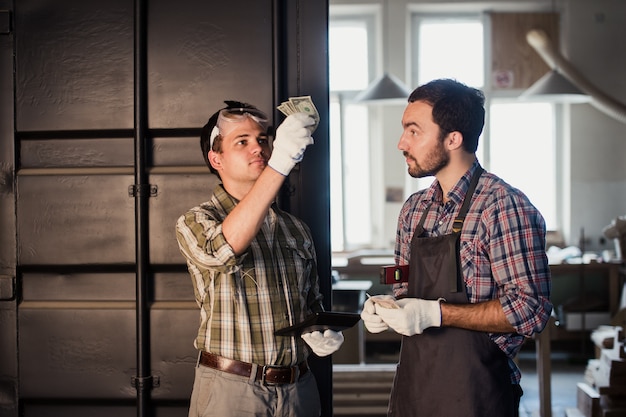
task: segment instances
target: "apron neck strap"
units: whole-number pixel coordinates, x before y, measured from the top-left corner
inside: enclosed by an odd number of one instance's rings
[[[471,178],[469,186],[465,196],[463,204],[456,219],[454,220],[453,227],[453,232],[457,233],[461,231],[462,229],[466,214],[467,214],[474,192],[477,186],[478,181],[480,177],[485,170],[479,165],[473,174]]]

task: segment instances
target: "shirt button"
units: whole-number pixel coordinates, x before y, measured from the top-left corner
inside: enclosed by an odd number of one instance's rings
[[[442,225],[443,223],[443,221],[439,221],[439,223],[437,224]]]

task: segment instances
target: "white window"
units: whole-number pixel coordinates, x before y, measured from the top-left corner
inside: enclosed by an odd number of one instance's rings
[[[482,89],[485,83],[484,25],[480,14],[449,16],[451,15],[426,15],[414,14],[412,20],[412,40],[411,44],[415,46],[412,56],[412,79],[417,80],[416,85],[420,85],[439,78],[449,78],[454,79],[476,88]],[[433,181],[434,177],[415,179],[407,175],[406,179],[405,192],[406,197],[418,190],[428,187]],[[482,152],[483,138],[480,138],[477,153],[478,158],[482,161]]]
[[[413,44],[412,76],[421,84],[437,78],[453,78],[470,86],[483,90],[486,96],[487,120],[477,153],[479,160],[484,167],[523,191],[544,216],[548,230],[558,230],[557,214],[558,186],[556,141],[557,133],[556,125],[558,106],[548,102],[521,102],[516,99],[517,92],[508,97],[500,91],[497,98],[491,91],[485,66],[484,37],[484,21],[482,15],[422,15],[415,13],[412,19]],[[406,188],[410,191],[428,186],[432,180],[416,180],[409,177]]]
[[[370,155],[367,107],[355,104],[351,100],[356,94],[367,87],[371,78],[371,69],[374,65],[373,48],[375,34],[374,17],[371,13],[363,15],[343,15],[331,18],[329,28],[330,123],[331,191],[331,242],[333,251],[351,250],[369,245],[372,239],[371,228],[372,222],[369,167]]]
[[[480,17],[474,16],[450,18],[446,16],[422,18],[417,16],[413,27],[417,32],[414,36],[417,41],[417,53],[413,55],[416,59],[413,67],[415,72],[413,79],[417,79],[417,85],[422,84],[436,78],[453,78],[478,88],[483,88],[485,77],[483,43],[484,45],[483,25]]]
[[[557,213],[557,165],[555,115],[556,109],[554,103],[537,102],[529,103],[499,99],[493,99],[489,108],[490,114],[489,131],[489,170],[525,193],[543,215],[548,230],[558,230]]]
[[[398,182],[405,198],[411,193],[430,185],[434,178],[416,179],[409,176],[400,156],[390,161],[388,155],[394,155],[395,133],[387,134],[383,142],[374,126],[390,125],[399,127],[402,108],[396,120],[383,119],[388,113],[351,101],[354,97],[379,75],[377,63],[383,54],[377,50],[379,30],[377,9],[363,9],[362,13],[337,13],[338,7],[331,7],[329,26],[330,130],[331,174],[331,235],[333,252],[366,248],[393,248],[399,203],[389,201],[385,193],[398,190],[398,184],[387,184],[388,179]],[[517,91],[508,96],[499,90],[497,96],[491,91],[489,70],[485,64],[489,51],[485,51],[485,17],[480,14],[432,15],[434,14],[412,13],[409,47],[411,84],[415,86],[437,78],[453,78],[485,92],[487,113],[486,125],[476,154],[484,167],[523,191],[544,216],[549,230],[559,230],[558,203],[560,199],[557,150],[559,133],[557,127],[561,106],[551,103],[516,101]]]

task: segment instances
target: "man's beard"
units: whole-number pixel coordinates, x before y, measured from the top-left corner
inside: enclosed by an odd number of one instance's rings
[[[440,170],[448,165],[450,159],[449,155],[445,150],[442,142],[437,147],[427,154],[423,165],[420,165],[415,158],[414,158],[404,151],[404,156],[410,158],[415,163],[415,167],[409,166],[408,169],[409,175],[415,178],[421,178],[436,175]]]

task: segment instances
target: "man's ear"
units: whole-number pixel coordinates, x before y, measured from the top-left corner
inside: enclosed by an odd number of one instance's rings
[[[452,131],[454,132],[450,132],[450,133],[446,139],[446,144],[449,150],[454,150],[462,148],[463,142],[463,136],[461,132],[457,131]]]
[[[220,171],[221,169],[221,156],[219,153],[215,152],[211,149],[208,154],[208,159],[211,165],[215,170]]]

